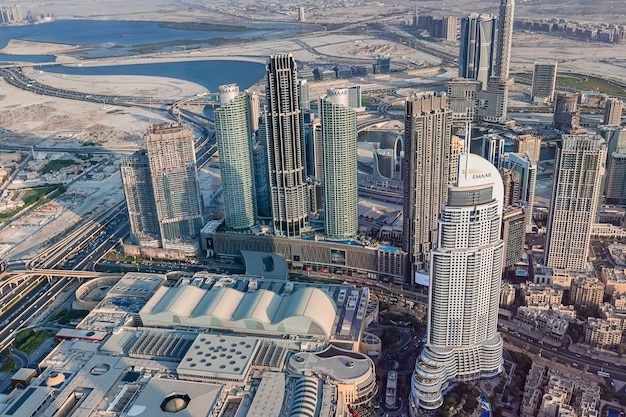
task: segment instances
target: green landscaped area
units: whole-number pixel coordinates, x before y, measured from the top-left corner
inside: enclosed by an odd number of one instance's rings
[[[52,334],[47,331],[43,330],[37,331],[31,329],[27,329],[22,331],[18,333],[15,339],[15,348],[29,355],[33,353],[43,343],[48,339],[52,337]]]
[[[53,313],[49,320],[50,322],[57,323],[63,325],[67,325],[71,324],[74,320],[81,320],[86,317],[89,312],[85,310],[69,310],[65,308],[60,308]]]
[[[588,76],[579,75],[577,76],[557,76],[556,84],[583,90],[600,91],[598,92],[613,95],[626,95],[626,91],[622,88],[608,81],[599,78]]]
[[[60,170],[60,169],[68,166],[75,165],[77,162],[73,160],[65,160],[60,159],[56,160],[52,160],[47,163],[46,164],[43,169],[42,172],[44,174]]]
[[[3,365],[0,369],[0,372],[4,372],[13,373],[17,371],[18,369],[14,360],[9,358],[5,361]]]
[[[9,219],[28,207],[34,204],[45,204],[47,201],[52,200],[65,192],[66,188],[61,184],[56,184],[52,185],[47,185],[39,187],[35,187],[24,190],[23,196],[21,197],[24,202],[23,206],[12,211],[3,213],[0,213],[0,220]],[[44,198],[49,194],[48,199]]]

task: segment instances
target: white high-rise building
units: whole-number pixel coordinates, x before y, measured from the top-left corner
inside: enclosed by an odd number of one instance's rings
[[[355,110],[350,107],[350,90],[346,88],[331,88],[324,97],[320,99],[319,107],[321,130],[322,171],[325,230],[327,236],[339,238],[351,237],[357,234],[358,228],[358,209],[357,150],[357,119]]]
[[[438,231],[437,246],[431,253],[431,259],[427,342],[417,360],[411,384],[410,409],[412,417],[417,417],[419,408],[434,410],[443,404],[442,393],[452,381],[469,381],[502,373],[503,365],[502,355],[503,343],[497,328],[497,323],[504,249],[501,231],[504,189],[499,172],[491,163],[477,155],[467,153],[459,156],[459,168],[457,182],[448,188],[447,204],[442,209]]]
[[[581,270],[586,269],[587,259],[592,227],[595,220],[599,200],[602,194],[602,179],[604,175],[607,150],[605,140],[601,136],[583,134],[581,135],[563,135],[561,147],[557,151],[554,168],[554,181],[547,226],[547,233],[545,249],[545,265],[555,268]]]
[[[253,160],[252,156],[248,108],[248,98],[239,92],[238,86],[233,84],[219,86],[219,93],[220,107],[215,110],[215,129],[218,148],[224,205],[224,216],[226,228],[245,229],[254,225],[256,218],[255,195],[255,186],[253,172]]]

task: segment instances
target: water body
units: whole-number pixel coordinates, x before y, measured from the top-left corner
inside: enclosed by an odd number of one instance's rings
[[[244,61],[224,61],[208,60],[206,61],[185,61],[177,62],[95,67],[79,67],[49,66],[38,68],[43,71],[60,74],[81,75],[131,75],[154,76],[183,79],[203,86],[212,92],[216,92],[220,85],[233,83],[238,84],[241,90],[248,88],[265,76],[265,65],[257,63]]]
[[[81,59],[135,55],[142,52],[158,52],[204,47],[231,41],[237,43],[262,39],[281,38],[320,29],[313,25],[285,24],[272,24],[218,25],[214,26],[209,22],[197,24],[198,30],[193,30],[181,25],[163,22],[123,21],[60,20],[36,25],[0,27],[0,48],[4,47],[13,39],[72,45],[86,49],[72,54]],[[203,85],[210,91],[216,91],[219,84],[236,83],[243,89],[252,85],[264,76],[264,65],[240,61],[225,61],[186,61],[166,63],[127,65],[100,67],[68,67],[56,66],[38,69],[55,73],[90,75],[144,75],[183,79]],[[47,55],[0,55],[0,62],[30,62],[35,63],[54,62],[55,57]],[[213,28],[219,30],[199,30]]]
[[[241,42],[246,40],[279,38],[312,31],[320,28],[312,25],[284,24],[270,24],[220,25],[213,26],[208,22],[196,26],[198,30],[191,30],[184,26],[163,22],[81,20],[59,20],[33,25],[0,27],[0,48],[4,48],[10,40],[17,39],[40,42],[58,43],[88,48],[88,50],[75,53],[76,57],[87,58],[132,55],[148,49],[152,52],[161,52],[169,50],[193,48],[214,45],[217,38],[223,42]],[[201,30],[214,28],[219,30]]]

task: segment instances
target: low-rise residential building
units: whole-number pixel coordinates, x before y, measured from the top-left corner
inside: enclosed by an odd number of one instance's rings
[[[551,285],[537,284],[526,282],[528,283],[521,284],[520,286],[526,305],[530,306],[531,305],[547,304],[552,305],[561,305],[563,297],[563,290],[555,288]]]
[[[502,281],[500,296],[500,307],[506,307],[512,305],[515,300],[515,296],[516,292],[515,288],[511,282]]]
[[[599,277],[600,281],[605,285],[605,292],[607,295],[611,295],[615,292],[619,292],[623,293],[626,292],[626,269],[622,268],[602,268]]]
[[[620,344],[622,340],[623,326],[623,320],[616,318],[609,318],[605,319],[595,318],[589,318],[586,324],[585,343],[593,347],[601,349],[610,349],[614,348]]]
[[[572,279],[579,277],[584,277],[595,278],[595,273],[588,271],[584,271],[565,269],[547,267],[543,266],[536,267],[533,283],[540,284],[549,285],[561,288],[565,290],[570,289]]]
[[[602,303],[605,289],[605,285],[600,281],[595,278],[591,278],[582,276],[581,277],[577,277],[572,280],[570,290],[570,299],[575,305],[580,307],[598,309],[601,303]]]
[[[522,306],[517,309],[516,319],[518,322],[531,326],[536,330],[541,332],[546,335],[555,339],[560,340],[565,336],[569,324],[572,318],[562,316],[561,314],[550,309],[542,310],[526,306]]]
[[[549,369],[546,374],[546,368],[537,364],[533,364],[527,378],[520,413],[521,417],[568,417],[595,417],[599,417],[600,396],[601,390],[598,384],[567,375],[553,369]]]

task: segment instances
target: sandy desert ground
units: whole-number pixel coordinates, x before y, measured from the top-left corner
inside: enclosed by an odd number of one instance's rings
[[[10,142],[20,138],[35,143],[60,131],[82,131],[76,140],[88,140],[111,148],[126,148],[135,146],[150,120],[159,117],[149,109],[131,108],[113,109],[105,104],[79,102],[42,96],[20,90],[1,82],[0,124],[6,131],[0,135],[0,141]],[[196,51],[191,55],[185,51],[163,54],[80,61],[80,65],[102,65],[230,58],[263,62],[269,54],[291,52],[298,61],[312,63],[332,62],[346,58],[373,62],[377,52],[389,53],[395,62],[416,62],[438,66],[440,60],[404,46],[366,36],[357,36],[338,33],[314,33],[295,39],[287,39],[208,48]],[[130,19],[179,21],[208,19],[235,20],[258,15],[251,12],[262,9],[260,4],[248,2],[219,1],[208,4],[197,1],[137,0],[133,2],[95,0],[91,2],[62,0],[52,3],[28,0],[22,3],[23,11],[34,9],[44,13],[46,8],[57,17]],[[530,70],[535,61],[557,59],[561,70],[578,71],[626,81],[626,45],[588,44],[546,35],[515,32],[511,70]],[[44,84],[76,91],[98,94],[150,96],[155,98],[172,97],[186,97],[206,91],[202,86],[182,80],[157,77],[117,76],[111,83],[111,77],[60,75],[25,69],[26,74]],[[414,5],[426,13],[435,11],[460,13],[469,10],[497,9],[498,0],[458,1],[449,0],[431,1],[399,1],[382,0],[355,3],[320,1],[315,13],[338,16],[337,10],[348,8],[355,19],[370,19],[377,13],[402,17]],[[80,49],[74,45],[52,44],[12,40],[1,52],[56,55],[57,62],[67,65],[77,64],[79,60],[73,55]],[[517,1],[517,15],[523,15],[530,10],[534,13],[553,10],[560,3],[555,0]],[[602,10],[610,10],[624,1],[601,0],[595,3],[595,12],[584,16],[598,16]],[[574,15],[585,11],[587,1],[571,1],[567,13]],[[274,9],[275,15],[286,20],[296,8],[287,2],[278,14]],[[458,45],[440,45],[450,52],[457,51]],[[355,82],[373,82],[369,80],[351,80]],[[311,8],[311,4],[304,2],[305,9]],[[344,20],[351,16],[343,13]],[[622,16],[614,13],[615,18]]]

